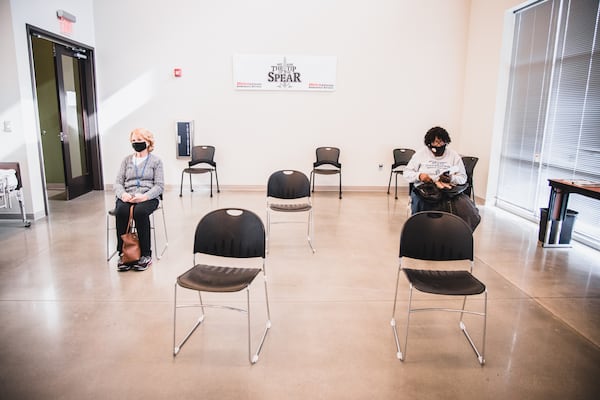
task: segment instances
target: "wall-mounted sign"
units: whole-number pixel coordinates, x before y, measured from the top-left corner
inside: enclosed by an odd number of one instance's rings
[[[281,91],[291,90],[314,91],[334,91],[336,84],[336,76],[337,58],[333,56],[306,56],[284,55],[233,55],[233,71],[234,87],[239,90],[272,90]]]

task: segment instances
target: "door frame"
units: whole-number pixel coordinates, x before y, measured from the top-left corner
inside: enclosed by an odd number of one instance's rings
[[[82,88],[85,96],[82,100],[85,104],[85,111],[86,117],[83,122],[86,144],[88,149],[89,167],[91,178],[92,190],[103,190],[102,164],[97,116],[96,82],[95,73],[95,59],[94,48],[30,25],[26,24],[32,88],[32,93],[38,133],[38,154],[40,161],[40,171],[44,194],[45,212],[48,216],[48,200],[43,158],[38,102],[35,77],[35,68],[33,56],[32,37],[39,37],[58,45],[73,49],[84,49],[88,59],[83,64],[83,75]]]

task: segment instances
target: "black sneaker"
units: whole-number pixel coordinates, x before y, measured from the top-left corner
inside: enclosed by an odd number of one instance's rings
[[[121,256],[119,256],[118,265],[117,263],[117,268],[119,272],[124,272],[129,270],[133,267],[132,266],[124,263]]]
[[[139,261],[132,266],[132,268],[136,271],[143,271],[147,269],[152,263],[152,258],[149,256],[142,256]]]

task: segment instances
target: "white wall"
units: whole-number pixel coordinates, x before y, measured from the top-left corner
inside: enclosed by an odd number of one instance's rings
[[[151,7],[146,0],[107,0],[95,2],[99,110],[106,184],[112,183],[122,157],[131,151],[127,141],[128,131],[137,126],[146,126],[158,136],[157,154],[166,162],[166,183],[178,185],[184,161],[175,160],[174,125],[176,120],[194,120],[196,124],[196,144],[215,144],[220,182],[224,185],[264,186],[270,172],[281,168],[294,168],[309,172],[315,157],[315,146],[326,145],[341,147],[344,187],[386,187],[394,147],[419,147],[426,129],[438,124],[447,127],[459,146],[469,10],[470,1],[334,0],[308,0],[297,2],[276,0],[154,1]],[[235,53],[329,55],[338,57],[337,90],[333,93],[276,92],[242,92],[234,90],[232,79],[232,57]],[[337,177],[319,176],[318,184],[335,185]],[[183,78],[171,77],[174,66],[183,68]],[[385,166],[381,172],[377,166],[381,161]]]
[[[178,186],[184,161],[175,159],[174,128],[176,120],[196,120],[196,142],[216,145],[220,184],[232,187],[261,187],[270,173],[278,168],[294,168],[310,172],[316,146],[329,145],[341,147],[345,188],[385,188],[394,147],[420,147],[425,130],[436,124],[446,127],[453,137],[453,147],[461,153],[480,156],[475,178],[478,195],[486,191],[499,70],[504,11],[519,2],[508,0],[373,0],[306,0],[298,3],[285,0],[182,0],[177,2],[136,0],[0,0],[0,47],[6,55],[0,66],[0,120],[12,120],[13,133],[0,132],[0,159],[25,163],[25,184],[29,193],[28,213],[43,214],[43,198],[38,150],[37,120],[33,103],[25,23],[58,33],[57,9],[64,9],[78,16],[71,39],[95,47],[100,130],[105,184],[111,185],[122,157],[130,151],[126,137],[133,127],[144,126],[155,132],[158,140],[156,153],[165,161],[167,185]],[[338,57],[337,90],[332,93],[304,93],[239,92],[232,88],[232,57],[235,53],[329,55]],[[319,176],[318,184],[335,186],[335,177]],[[173,67],[183,68],[183,78],[172,78]],[[380,162],[385,165],[381,172],[377,167]]]

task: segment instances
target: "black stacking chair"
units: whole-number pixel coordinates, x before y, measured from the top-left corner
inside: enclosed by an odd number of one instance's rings
[[[393,150],[394,162],[391,167],[391,170],[388,185],[387,193],[389,196],[390,190],[392,177],[395,173],[395,199],[398,199],[397,191],[397,187],[398,175],[402,175],[405,167],[408,163],[414,154],[415,150],[408,148],[397,148]],[[410,191],[409,194],[410,197]]]
[[[210,197],[213,197],[213,171],[215,175],[217,190],[218,194],[220,191],[217,170],[217,165],[214,160],[215,146],[200,145],[192,147],[192,159],[188,163],[188,167],[182,170],[179,196],[182,197],[182,191],[184,174],[189,174],[190,184],[190,191],[193,192],[192,181],[192,174],[199,174],[210,173]],[[204,166],[199,166],[201,164]]]
[[[308,243],[314,254],[315,250],[312,243],[313,228],[313,218],[312,205],[310,195],[310,183],[308,178],[304,173],[294,170],[281,170],[275,172],[269,177],[267,187],[267,249],[269,242],[271,225],[273,212],[294,213],[306,212],[308,214],[307,229]]]
[[[194,240],[194,266],[177,278],[174,291],[173,355],[176,356],[187,341],[204,320],[205,308],[213,307],[247,313],[248,355],[251,364],[256,363],[271,325],[266,278],[265,263],[266,255],[264,226],[260,218],[253,212],[243,209],[228,208],[215,210],[205,215],[197,225]],[[259,344],[253,355],[250,313],[250,287],[257,276],[262,273],[264,280],[266,315],[266,326]],[[246,290],[246,309],[224,305],[203,304],[201,292],[224,293],[237,292]],[[193,327],[180,343],[176,345],[177,309],[186,307],[200,307],[201,311],[199,318]],[[198,291],[199,302],[192,304],[177,304],[177,287]],[[196,255],[216,256],[215,265],[196,262]],[[256,267],[252,266],[256,259]]]
[[[487,293],[486,286],[472,275],[474,256],[472,231],[468,224],[459,217],[455,215],[443,212],[418,212],[408,219],[403,227],[400,239],[400,263],[397,274],[396,287],[391,323],[397,350],[397,357],[404,362],[406,356],[410,316],[413,312],[424,311],[447,311],[460,313],[460,320],[459,325],[482,366],[485,362],[484,354],[485,350],[487,306]],[[409,282],[409,294],[406,327],[403,350],[398,337],[395,316],[399,279],[402,270]],[[443,307],[437,308],[413,308],[413,289],[423,293],[437,295],[463,297],[462,308],[456,309]],[[470,262],[469,270],[414,269],[403,266],[403,262],[405,258],[430,261],[433,265],[437,262],[460,261]],[[483,317],[481,352],[477,348],[467,331],[463,318],[464,313]],[[467,296],[484,294],[483,312],[465,310]]]
[[[312,192],[314,192],[315,174],[330,175],[339,174],[339,199],[342,199],[342,192],[341,163],[339,163],[340,149],[335,147],[320,147],[316,149],[316,160],[313,164],[313,168],[310,175],[310,180],[312,184]]]
[[[463,193],[467,194],[475,203],[475,195],[473,183],[473,179],[474,169],[478,161],[478,157],[468,156],[462,156],[462,160],[466,170],[468,187]]]

